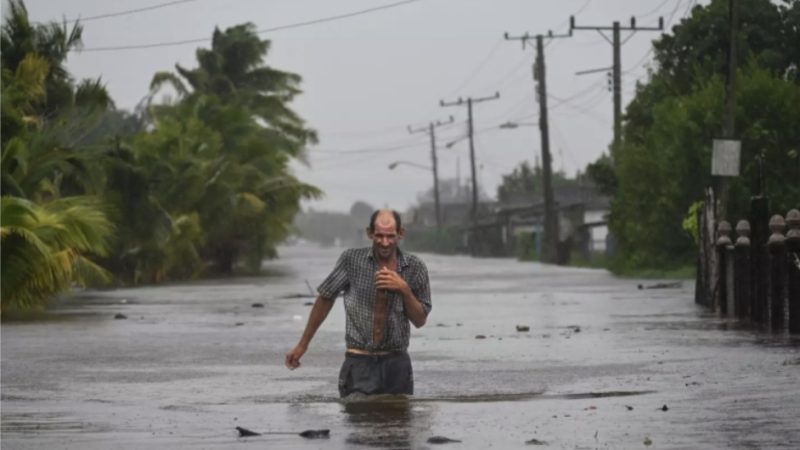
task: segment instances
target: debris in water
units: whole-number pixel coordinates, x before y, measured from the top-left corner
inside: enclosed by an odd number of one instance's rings
[[[528,332],[530,329],[530,327],[526,325],[516,325],[516,330],[519,332]]]
[[[630,411],[634,409],[633,407],[629,405],[625,405],[625,407],[626,407],[628,411]]]
[[[479,334],[475,336],[475,339],[486,339],[486,336],[481,334]]]
[[[525,442],[525,444],[530,445],[547,445],[547,443],[546,441],[542,441],[535,438],[533,438]]]
[[[309,439],[316,439],[329,438],[330,430],[328,429],[321,429],[317,430],[306,430],[298,434],[302,437]]]
[[[121,320],[128,319],[126,318],[128,317],[121,313],[116,313],[114,317],[115,320]]]
[[[244,324],[244,322],[237,322],[236,321],[235,326],[243,326]]]
[[[319,439],[328,438],[330,433],[329,429],[306,430],[299,433],[293,432],[273,431],[260,433],[238,426],[234,428],[239,432],[239,437],[246,437],[266,435],[295,435],[295,434],[307,439]]]
[[[680,288],[683,284],[679,281],[675,282],[667,283],[658,283],[653,285],[645,286],[641,284],[638,284],[637,288],[641,290],[644,289],[653,289],[676,288]]]
[[[238,427],[235,427],[238,432],[240,437],[258,436],[262,435],[261,434],[242,427],[236,426]]]
[[[652,445],[652,441],[649,437],[645,437],[645,438],[643,442],[645,446],[648,446]]]
[[[264,304],[262,303],[253,303],[251,306],[254,308],[263,308],[264,306]]]
[[[661,410],[666,412],[669,409],[667,405],[665,403],[661,408]]]
[[[433,444],[456,443],[461,442],[461,441],[442,436],[433,436],[429,438],[428,438],[427,442]]]
[[[306,302],[305,301],[304,306],[313,306],[314,303],[312,302]]]

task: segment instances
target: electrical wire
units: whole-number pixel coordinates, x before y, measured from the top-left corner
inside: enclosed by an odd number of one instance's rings
[[[116,17],[134,14],[162,8],[184,3],[193,2],[197,0],[176,0],[145,7],[128,10],[85,17],[79,17],[72,19],[66,20],[66,22],[85,22]],[[53,21],[57,22],[59,21],[55,20]],[[41,23],[40,21],[35,23]]]
[[[420,1],[421,0],[404,0],[402,1],[352,12],[316,19],[263,29],[257,30],[256,34],[263,34],[283,30],[339,20],[400,6]],[[167,41],[148,44],[137,44],[99,47],[85,48],[81,51],[88,52],[117,51],[143,49],[184,45],[186,44],[208,42],[212,38],[197,38],[174,41]]]

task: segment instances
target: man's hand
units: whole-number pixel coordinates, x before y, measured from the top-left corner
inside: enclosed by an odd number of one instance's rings
[[[286,354],[285,359],[285,364],[288,369],[293,370],[297,368],[301,365],[300,359],[306,351],[306,348],[299,344]]]
[[[405,280],[396,272],[385,267],[383,267],[378,271],[376,272],[375,279],[376,287],[379,289],[384,289],[399,292],[404,292],[410,289]]]

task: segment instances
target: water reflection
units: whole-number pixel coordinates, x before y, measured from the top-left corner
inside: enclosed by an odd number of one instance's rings
[[[385,448],[412,448],[416,447],[415,443],[422,438],[422,434],[429,424],[430,407],[415,405],[406,397],[400,396],[381,396],[376,398],[347,399],[343,401],[342,408],[351,431],[346,440],[347,444],[361,445]]]

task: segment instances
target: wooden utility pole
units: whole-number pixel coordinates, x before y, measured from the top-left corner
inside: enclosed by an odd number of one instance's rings
[[[540,108],[539,119],[539,124],[541,140],[541,151],[543,167],[544,224],[543,242],[541,260],[547,263],[558,263],[558,255],[559,227],[552,183],[552,164],[549,143],[549,134],[546,79],[545,60],[543,45],[543,35],[539,34],[535,36],[537,54],[533,69],[534,80],[537,84],[537,96]],[[505,40],[521,40],[523,47],[532,38],[527,34],[517,37],[512,37],[505,33]],[[563,35],[555,35],[550,31],[547,36],[549,38],[562,38],[571,36],[571,32]]]
[[[620,48],[633,34],[633,33],[623,41],[620,40],[620,31],[625,30],[634,32],[639,31],[663,31],[663,17],[659,17],[659,23],[658,27],[637,27],[634,17],[631,17],[630,27],[622,27],[619,21],[614,21],[611,26],[576,26],[574,16],[570,16],[570,32],[574,30],[594,30],[599,32],[613,46],[613,92],[614,132],[611,153],[612,161],[616,161],[616,157],[617,149],[621,141],[621,117],[622,113],[621,84],[621,63]],[[612,40],[610,40],[601,32],[611,30],[612,32]]]
[[[722,134],[724,139],[731,140],[735,139],[736,83],[738,62],[737,53],[738,9],[738,0],[729,0],[729,24],[730,32],[729,37],[728,60],[725,95],[725,110]],[[725,219],[727,212],[727,206],[729,198],[729,184],[727,178],[723,176],[719,178],[719,196],[718,217]]]
[[[432,164],[434,197],[436,222],[437,230],[441,230],[442,224],[442,219],[440,205],[440,199],[438,179],[438,162],[436,154],[436,149],[435,128],[441,126],[453,123],[454,119],[451,115],[447,122],[438,121],[429,123],[428,127],[413,129],[409,126],[407,128],[408,132],[412,134],[423,132],[427,132],[430,136],[431,148],[431,158]]]
[[[473,237],[470,240],[470,250],[474,255],[474,247],[473,243],[475,234],[477,230],[478,188],[475,162],[473,114],[472,110],[473,103],[478,103],[486,101],[495,100],[500,98],[499,92],[496,92],[494,96],[477,98],[468,97],[466,101],[460,97],[456,101],[450,102],[446,102],[440,99],[440,106],[444,107],[449,106],[461,106],[466,105],[468,109],[468,132],[470,151],[470,156],[472,179],[472,196],[471,217]]]

